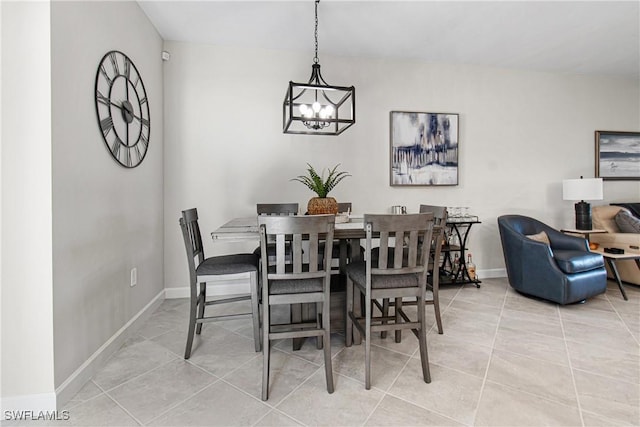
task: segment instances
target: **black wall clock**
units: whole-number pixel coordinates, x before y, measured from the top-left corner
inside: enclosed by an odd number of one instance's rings
[[[95,101],[98,123],[105,143],[113,158],[124,167],[133,168],[139,165],[145,157],[148,150],[150,131],[150,116],[147,96],[142,79],[135,65],[124,53],[117,51],[109,51],[101,60],[96,74],[95,87]]]

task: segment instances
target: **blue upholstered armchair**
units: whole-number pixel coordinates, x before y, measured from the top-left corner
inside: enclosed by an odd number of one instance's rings
[[[590,252],[585,239],[564,234],[535,219],[518,215],[506,215],[498,218],[498,223],[509,282],[512,287],[520,292],[562,304],[574,303],[605,292],[606,288],[606,272],[602,256]],[[535,240],[526,236],[534,236]]]

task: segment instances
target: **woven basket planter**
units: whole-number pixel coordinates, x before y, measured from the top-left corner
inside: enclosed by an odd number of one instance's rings
[[[321,198],[319,197],[315,197],[310,199],[307,206],[307,211],[309,215],[330,214],[338,214],[338,204],[336,200],[332,197]]]

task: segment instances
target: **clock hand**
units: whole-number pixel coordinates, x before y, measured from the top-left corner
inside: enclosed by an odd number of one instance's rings
[[[143,119],[132,113],[133,118],[137,119],[139,122],[143,123]]]
[[[125,115],[126,129],[127,145],[129,141],[129,126],[130,122]],[[128,107],[130,105],[129,100],[129,83],[127,78],[126,83],[126,101]],[[129,108],[127,108],[127,113],[133,115],[133,111],[129,111]],[[124,101],[123,104],[124,106]]]
[[[124,105],[125,101],[121,101],[120,104],[118,104],[114,102],[109,99],[106,99],[110,105],[111,105],[121,110],[124,109],[126,110],[126,108]]]
[[[122,106],[115,103],[110,99],[105,97],[106,98],[103,98],[107,103],[117,108],[122,109]]]

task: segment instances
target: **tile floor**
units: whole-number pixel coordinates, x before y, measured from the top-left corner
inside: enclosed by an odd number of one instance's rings
[[[165,300],[159,309],[65,408],[69,410],[70,421],[52,423],[88,426],[278,426],[303,425],[352,426],[371,425],[424,426],[640,426],[640,288],[626,287],[631,300],[624,302],[617,287],[610,283],[607,293],[584,303],[564,307],[524,297],[511,289],[505,279],[487,279],[480,289],[470,286],[441,289],[444,335],[436,334],[431,306],[427,317],[432,325],[428,338],[432,383],[426,385],[421,379],[417,340],[408,332],[401,343],[373,338],[372,390],[363,389],[364,361],[363,346],[344,347],[342,336],[335,334],[332,340],[335,392],[330,396],[326,391],[321,351],[308,341],[300,351],[292,352],[288,340],[274,345],[269,402],[260,401],[262,355],[254,352],[249,319],[206,324],[189,361],[182,360],[186,334],[187,300]]]

